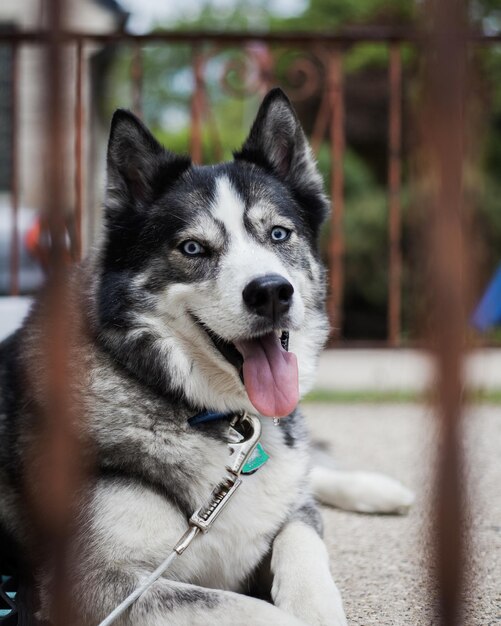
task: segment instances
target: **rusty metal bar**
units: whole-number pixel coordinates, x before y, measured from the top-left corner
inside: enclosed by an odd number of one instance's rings
[[[216,161],[222,161],[224,152],[223,148],[217,127],[216,119],[212,109],[206,88],[204,91],[203,103],[203,107],[207,123],[208,131],[210,135],[211,144],[214,150],[214,156]]]
[[[65,572],[67,528],[68,524],[68,503],[70,499],[67,470],[70,464],[65,433],[69,415],[67,363],[68,329],[66,306],[67,296],[65,285],[65,191],[61,183],[61,164],[65,163],[64,129],[65,109],[65,91],[64,66],[61,34],[63,22],[61,0],[48,0],[47,5],[49,44],[45,51],[45,114],[47,122],[45,141],[47,152],[47,180],[44,208],[50,233],[48,303],[49,318],[46,322],[43,345],[46,358],[46,373],[47,405],[44,412],[43,430],[39,453],[44,458],[42,479],[43,491],[51,489],[51,497],[36,503],[42,532],[55,555],[55,578],[52,590],[52,608],[56,623],[62,625],[68,613],[67,598],[62,591]],[[47,507],[48,500],[52,506]]]
[[[75,228],[74,257],[77,261],[81,260],[82,254],[82,225],[83,203],[83,128],[84,118],[83,95],[83,45],[82,41],[78,41],[76,48],[75,92],[74,130],[75,132],[75,170],[74,174],[75,188],[75,211],[74,222]]]
[[[18,122],[19,102],[19,47],[18,43],[13,43],[11,49],[12,86],[11,97],[11,117],[12,125],[11,148],[11,206],[12,224],[10,258],[10,295],[15,296],[19,295],[20,244],[19,237],[19,175],[18,140],[19,126]]]
[[[388,301],[388,343],[392,346],[398,345],[400,341],[401,325],[401,286],[402,266],[401,239],[401,175],[402,167],[401,163],[402,137],[402,66],[401,51],[399,43],[394,43],[390,46],[389,69],[389,142],[388,181],[389,203],[389,278]]]
[[[335,33],[329,32],[279,32],[269,33],[244,31],[224,32],[190,31],[160,31],[144,34],[135,34],[123,32],[103,33],[73,30],[64,32],[61,37],[66,41],[81,39],[96,43],[131,43],[136,42],[142,45],[149,43],[184,43],[188,44],[208,42],[232,45],[257,41],[272,44],[313,45],[320,43],[331,45],[346,45],[363,42],[383,43],[400,42],[421,43],[426,41],[425,33],[412,28],[368,26],[352,28]],[[25,29],[24,31],[2,33],[2,39],[7,42],[20,41],[28,43],[41,43],[47,39],[47,31]],[[464,33],[468,41],[478,44],[500,44],[501,34],[489,34],[471,29]]]
[[[260,92],[263,97],[274,85],[276,80],[274,63],[275,63],[273,55],[268,45],[264,45],[257,56],[259,66],[259,70],[261,79]]]
[[[44,50],[43,84],[45,135],[44,139],[46,176],[43,205],[50,236],[48,285],[40,304],[44,321],[39,344],[44,360],[39,369],[40,384],[44,392],[36,434],[36,444],[33,448],[31,462],[27,468],[25,483],[31,506],[38,542],[42,552],[38,557],[45,564],[49,563],[53,575],[48,586],[50,605],[50,622],[56,626],[75,624],[70,585],[72,568],[70,562],[72,533],[75,523],[75,499],[83,487],[84,468],[82,443],[77,432],[78,415],[74,382],[77,369],[80,381],[83,373],[78,366],[78,351],[73,349],[78,324],[70,309],[68,271],[68,253],[66,239],[66,209],[69,205],[69,188],[63,183],[67,178],[62,172],[67,166],[67,126],[69,119],[67,62],[63,37],[64,11],[65,0],[47,0],[48,44]],[[70,374],[70,363],[75,370]]]
[[[330,339],[337,340],[341,337],[343,320],[342,315],[343,292],[344,286],[344,233],[343,229],[344,207],[344,172],[343,163],[345,143],[344,130],[344,97],[343,74],[343,54],[340,48],[335,48],[331,51],[327,87],[330,99],[331,121],[330,131],[331,151],[331,228],[329,245],[330,291],[328,298],[328,312],[332,330]]]
[[[346,45],[363,42],[385,43],[396,42],[424,42],[426,37],[422,32],[412,28],[368,26],[352,28],[335,33],[329,32],[280,32],[268,33],[244,31],[225,32],[187,31],[182,32],[165,30],[144,34],[135,34],[123,32],[101,33],[73,30],[62,34],[64,41],[73,41],[80,38],[97,43],[130,43],[137,42],[141,44],[160,42],[169,43],[196,43],[209,42],[234,45],[244,42],[254,42],[258,41],[273,44],[313,45],[317,43]],[[21,41],[29,43],[40,43],[47,39],[46,31],[26,29],[18,32],[7,32],[1,35],[4,41]],[[481,44],[500,44],[501,34],[487,34],[471,29],[464,34],[470,42]]]
[[[466,77],[467,50],[466,29],[466,7],[463,0],[435,0],[427,6],[427,16],[430,20],[431,31],[426,51],[423,126],[424,149],[423,157],[427,186],[433,190],[430,198],[428,222],[429,264],[428,279],[431,309],[432,345],[437,368],[437,412],[440,422],[439,440],[437,444],[437,475],[432,532],[436,551],[436,564],[430,564],[432,578],[437,580],[440,621],[443,626],[457,626],[463,621],[461,600],[465,576],[465,528],[464,475],[461,442],[462,391],[463,383],[462,370],[465,351],[466,306],[465,293],[469,263],[465,257],[468,249],[464,242],[463,179],[465,145]]]
[[[142,118],[143,113],[142,106],[143,74],[143,65],[142,50],[140,45],[136,44],[133,48],[131,65],[131,69],[132,103],[132,110],[138,117]]]
[[[204,67],[204,61],[202,51],[197,47],[194,48],[192,61],[194,82],[194,89],[191,104],[191,123],[190,146],[190,152],[192,160],[195,164],[200,164],[203,158],[202,149],[202,124],[203,108],[204,86],[204,79],[203,75]]]
[[[327,129],[329,126],[329,120],[331,115],[329,97],[327,90],[324,90],[322,97],[320,106],[315,120],[311,138],[311,144],[314,154],[318,155],[319,151]]]

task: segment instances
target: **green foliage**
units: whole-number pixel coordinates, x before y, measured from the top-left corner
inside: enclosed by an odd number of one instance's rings
[[[358,0],[354,1],[338,0],[310,0],[309,5],[302,15],[284,20],[274,19],[272,24],[274,28],[279,28],[283,30],[326,31],[352,25],[373,23],[402,23],[411,19],[415,11],[415,2],[411,0]]]
[[[343,163],[345,184],[343,225],[345,244],[345,268],[344,319],[353,319],[353,309],[363,308],[378,319],[370,329],[366,328],[364,337],[384,336],[385,328],[385,312],[387,296],[388,264],[387,196],[385,189],[378,185],[367,163],[353,150],[347,149]],[[318,156],[318,163],[329,190],[330,183],[330,161],[328,144],[323,144]],[[327,223],[322,233],[321,243],[325,260],[327,261],[327,249],[331,225]]]
[[[383,391],[365,390],[341,391],[326,389],[315,389],[305,396],[303,403],[351,404],[412,404],[416,403],[423,404],[430,404],[433,400],[431,393],[423,393],[411,391]],[[468,389],[466,400],[469,405],[476,404],[501,405],[501,389],[483,390],[485,389]]]
[[[346,53],[344,60],[344,71],[351,74],[361,70],[373,67],[380,67],[387,68],[389,55],[387,45],[379,43],[367,43],[354,46]]]
[[[193,81],[190,68],[191,50],[188,46],[177,45],[173,46],[150,46],[142,47],[143,82],[142,89],[142,97],[145,119],[147,123],[158,127],[161,123],[164,110],[166,106],[176,106],[185,109],[193,92]],[[130,107],[132,103],[131,68],[132,58],[132,47],[125,45],[116,47],[114,64],[111,70],[105,102],[108,116],[118,107]]]
[[[478,252],[481,266],[481,288],[485,287],[496,268],[501,262],[501,182],[495,177],[487,174],[484,178],[483,185],[477,189],[477,196],[472,199],[475,219],[476,233],[477,240],[481,242],[481,248]]]
[[[379,391],[365,390],[343,391],[324,389],[314,389],[305,396],[303,403],[313,403],[317,404],[321,403],[336,404],[403,404],[426,403],[429,399],[426,394],[410,391]]]
[[[387,69],[389,60],[389,46],[385,43],[364,43],[354,45],[345,52],[343,68],[346,75],[355,74],[363,70],[372,69]],[[416,51],[414,47],[410,45],[402,45],[401,49],[402,59],[404,67],[409,67],[416,57]]]
[[[241,101],[226,100],[214,109],[214,126],[213,130],[207,125],[203,125],[202,136],[202,146],[203,162],[208,164],[231,159],[233,151],[241,147],[249,130],[249,125],[242,122],[245,117],[245,103]],[[161,124],[152,124],[151,128],[158,140],[167,148],[178,153],[188,153],[190,146],[190,131],[187,126],[183,126],[177,131],[168,130]],[[221,153],[217,153],[220,146]]]

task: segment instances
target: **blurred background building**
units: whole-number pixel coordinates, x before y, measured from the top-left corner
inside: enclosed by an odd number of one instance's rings
[[[44,182],[44,135],[46,118],[42,99],[44,72],[41,46],[34,42],[16,48],[6,43],[0,46],[0,294],[9,293],[13,219],[11,209],[13,178],[19,191],[16,200],[19,224],[19,288],[22,293],[32,293],[44,279],[38,256],[29,245],[43,245],[43,241],[37,238],[39,234],[38,216],[42,202]],[[111,54],[107,45],[87,45],[83,59],[83,73],[87,79],[81,83],[85,92],[84,97],[87,104],[85,160],[89,165],[89,181],[85,186],[85,224],[89,223],[94,212],[90,207],[99,202],[94,195],[102,185],[102,163],[107,123],[99,118],[99,91],[102,81],[106,80]],[[127,12],[113,0],[68,0],[65,28],[100,33],[121,31],[127,19]],[[36,31],[43,28],[47,20],[45,3],[40,0],[3,0],[0,6],[0,45],[2,34]],[[68,116],[69,121],[74,108],[76,60],[74,56],[68,55],[67,87],[69,103]],[[68,123],[68,158],[71,162],[75,128]],[[66,164],[61,164],[62,177],[73,175]],[[74,199],[68,207],[69,216],[73,210]]]

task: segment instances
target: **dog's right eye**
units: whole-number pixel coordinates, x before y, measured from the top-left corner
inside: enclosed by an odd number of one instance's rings
[[[203,255],[206,251],[204,247],[198,242],[194,240],[188,240],[182,243],[181,243],[179,247],[182,252],[187,256],[191,256],[191,257]]]

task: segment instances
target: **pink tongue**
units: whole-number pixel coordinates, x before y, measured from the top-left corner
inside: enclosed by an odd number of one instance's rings
[[[297,405],[299,400],[297,360],[295,354],[285,351],[282,347],[279,339],[273,332],[258,339],[242,341],[235,344],[244,359],[243,368],[244,384],[249,398],[253,405],[262,415],[272,417],[284,417],[291,413]]]

